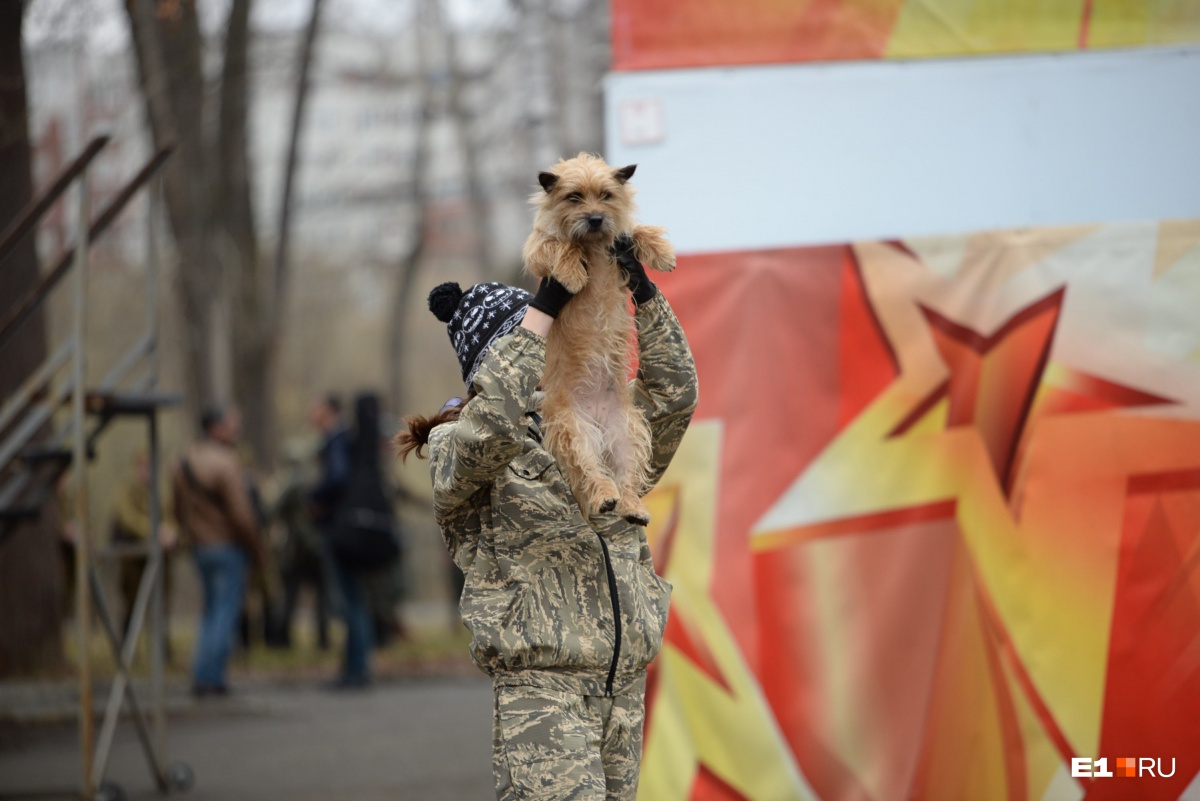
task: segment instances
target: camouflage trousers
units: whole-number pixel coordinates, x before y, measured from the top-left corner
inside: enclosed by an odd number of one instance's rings
[[[590,696],[528,686],[495,686],[493,769],[498,801],[635,801],[641,756],[645,688],[613,697]]]

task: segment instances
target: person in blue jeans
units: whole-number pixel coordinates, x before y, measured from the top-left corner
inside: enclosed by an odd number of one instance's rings
[[[350,436],[342,421],[340,400],[332,394],[313,400],[309,410],[310,424],[322,434],[323,441],[317,455],[321,476],[310,496],[314,519],[322,534],[326,555],[340,598],[341,612],[346,630],[345,646],[340,674],[329,686],[334,689],[352,689],[366,687],[370,681],[369,657],[372,646],[372,620],[365,593],[356,572],[338,558],[329,546],[345,497],[351,476],[352,456]]]
[[[203,593],[203,611],[193,662],[193,694],[199,697],[227,694],[226,669],[245,592],[247,572],[252,562],[257,566],[264,564],[264,552],[243,469],[236,447],[240,434],[240,416],[235,408],[207,410],[201,418],[202,435],[176,464],[172,479],[176,517],[187,541],[191,543]]]
[[[193,693],[198,696],[227,694],[228,690],[225,674],[245,593],[247,566],[248,561],[244,550],[237,544],[199,546],[195,549],[194,558],[200,577],[204,602],[203,615],[198,638],[193,666]]]

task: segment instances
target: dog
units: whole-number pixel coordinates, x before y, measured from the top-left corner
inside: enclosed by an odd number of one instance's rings
[[[636,331],[628,307],[626,280],[610,251],[621,234],[632,238],[635,258],[653,270],[669,271],[675,268],[675,254],[661,227],[634,224],[634,190],[629,184],[637,165],[614,169],[598,156],[582,153],[538,174],[541,190],[530,199],[535,208],[534,226],[524,246],[524,269],[535,278],[553,277],[576,296],[559,314],[548,336],[542,412],[546,445],[559,462],[581,508],[588,516],[614,511],[633,524],[647,525],[651,516],[642,501],[651,451],[650,429],[642,411],[634,405],[628,385],[631,350]]]

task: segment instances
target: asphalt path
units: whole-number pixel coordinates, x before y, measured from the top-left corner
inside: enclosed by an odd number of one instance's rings
[[[185,801],[244,801],[270,799],[295,801],[485,801],[494,797],[491,773],[491,685],[483,678],[445,677],[381,684],[364,691],[333,692],[314,687],[262,687],[246,690],[229,699],[199,702],[172,717],[169,734],[170,757],[188,763],[196,776],[191,791],[170,796]],[[33,791],[73,786],[80,770],[75,726],[67,724],[32,727],[5,742],[0,755],[0,798],[34,798]],[[121,724],[107,776],[121,785],[130,801],[160,799],[130,723]]]

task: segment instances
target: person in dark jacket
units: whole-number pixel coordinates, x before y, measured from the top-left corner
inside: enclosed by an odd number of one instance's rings
[[[336,396],[328,395],[313,401],[309,411],[310,423],[324,436],[318,455],[320,474],[318,482],[310,495],[314,520],[322,535],[329,564],[340,599],[340,608],[346,631],[344,652],[339,675],[330,686],[334,689],[362,688],[369,684],[369,656],[372,645],[372,619],[363,588],[354,570],[336,555],[330,544],[334,535],[351,477],[352,455],[350,435],[342,421],[340,400]]]
[[[312,487],[311,472],[306,466],[311,464],[311,453],[290,447],[286,455],[288,470],[287,482],[272,507],[270,518],[282,527],[284,535],[277,557],[279,573],[283,586],[283,598],[279,621],[280,644],[284,647],[292,646],[291,628],[301,590],[305,584],[314,590],[318,648],[324,651],[329,649],[329,629],[330,608],[327,575],[321,535],[313,520],[309,495]]]
[[[448,325],[468,390],[466,402],[453,398],[434,418],[408,417],[408,431],[397,438],[401,456],[428,445],[435,514],[447,546],[466,578],[459,608],[472,636],[471,657],[492,679],[495,693],[493,770],[499,801],[533,798],[634,801],[640,767],[646,669],[661,647],[672,586],[655,573],[644,528],[612,512],[584,513],[570,490],[558,461],[544,446],[537,388],[546,366],[546,336],[570,294],[552,279],[545,279],[536,296],[498,284],[480,284],[466,292],[444,285],[431,292],[431,310]],[[684,435],[698,399],[695,365],[683,331],[671,308],[630,253],[614,253],[627,275],[636,310],[639,367],[628,389],[651,429],[652,451],[644,494],[661,478]]]

